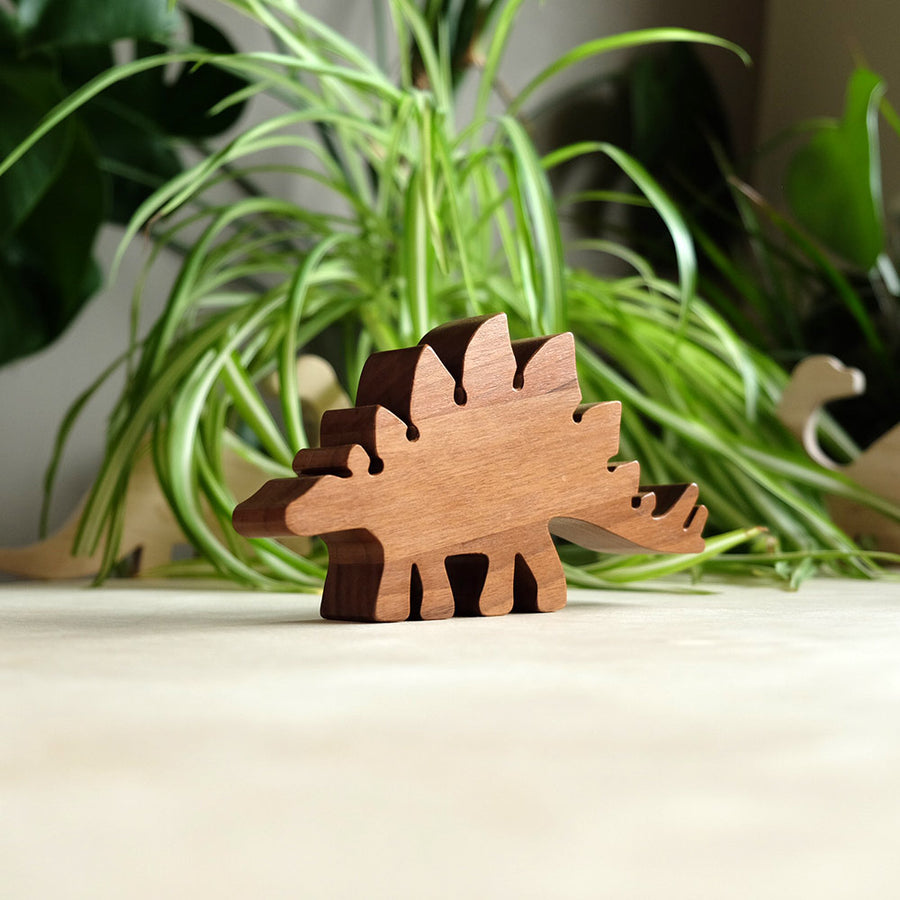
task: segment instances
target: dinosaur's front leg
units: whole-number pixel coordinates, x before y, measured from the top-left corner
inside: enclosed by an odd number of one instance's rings
[[[410,614],[411,560],[399,559],[386,552],[380,542],[367,532],[356,531],[324,536],[329,549],[330,561],[322,597],[321,614],[324,618],[368,622],[389,622],[406,620]]]
[[[409,565],[385,563],[332,563],[329,567],[323,592],[321,614],[322,618],[366,622],[395,622],[407,620],[410,614],[410,594],[411,572]]]

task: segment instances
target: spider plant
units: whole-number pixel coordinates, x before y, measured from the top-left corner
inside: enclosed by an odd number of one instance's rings
[[[142,338],[138,326],[126,355],[128,381],[109,422],[107,454],[82,519],[76,549],[89,550],[105,542],[104,576],[117,561],[124,487],[148,433],[161,486],[200,559],[190,568],[262,587],[317,590],[325,571],[321,548],[303,558],[273,540],[239,538],[228,526],[235,501],[223,477],[222,453],[232,449],[270,475],[290,475],[293,454],[308,442],[297,405],[296,354],[325,335],[340,344],[343,380],[351,392],[369,353],[413,344],[431,326],[458,317],[505,310],[513,338],[572,329],[578,338],[580,376],[586,400],[620,398],[626,402],[621,454],[641,460],[648,481],[699,480],[712,514],[712,530],[722,532],[699,559],[566,559],[573,582],[596,584],[634,580],[705,563],[768,527],[771,535],[744,566],[791,566],[798,550],[806,569],[817,558],[845,571],[871,575],[877,568],[826,517],[818,492],[823,488],[865,499],[854,485],[804,462],[772,413],[786,375],[770,360],[750,347],[695,293],[696,265],[691,237],[678,211],[642,166],[615,146],[598,140],[540,156],[518,115],[552,76],[601,53],[659,41],[699,41],[742,52],[718,38],[679,29],[658,29],[597,38],[560,57],[499,112],[493,86],[522,0],[427,4],[424,13],[408,0],[375,5],[380,57],[375,59],[288,0],[228,0],[228,4],[270,31],[273,50],[220,55],[187,50],[144,59],[100,76],[57,109],[33,136],[34,141],[91,96],[134,73],[175,60],[218,66],[246,83],[213,113],[264,92],[281,104],[282,113],[247,129],[157,190],[136,212],[122,246],[149,228],[153,244],[148,266],[172,244],[190,246],[162,315]],[[657,278],[647,262],[624,246],[598,242],[593,249],[625,259],[634,274],[609,280],[568,268],[547,172],[579,154],[604,154],[633,180],[668,227],[678,271],[676,283]],[[483,33],[473,112],[462,119],[453,94],[460,72],[459,25],[467,15],[492,26]],[[331,198],[315,208],[246,188],[273,168]],[[270,411],[258,385],[274,372],[281,378],[280,410]],[[80,397],[61,430],[57,459],[69,426],[96,386]],[[204,523],[207,506],[224,525],[222,539]],[[291,162],[273,163],[269,153],[290,151]],[[141,285],[135,294],[135,319],[140,313]]]

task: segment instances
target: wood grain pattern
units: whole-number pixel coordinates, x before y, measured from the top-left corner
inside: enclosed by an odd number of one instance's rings
[[[697,485],[639,488],[639,463],[609,464],[617,451],[621,408],[617,401],[583,406],[575,368],[574,340],[570,333],[510,343],[506,317],[502,314],[459,321],[434,329],[417,346],[373,355],[362,370],[356,408],[326,411],[321,422],[321,447],[301,450],[293,463],[298,478],[272,480],[234,510],[234,527],[246,536],[322,535],[331,555],[321,608],[323,617],[364,621],[447,618],[455,614],[501,615],[513,611],[552,611],[566,605],[566,583],[550,532],[601,551],[682,553],[701,551],[706,508],[696,506]]]
[[[857,369],[845,367],[835,356],[815,355],[805,359],[796,367],[782,397],[778,410],[779,418],[803,444],[807,453],[814,461],[827,468],[842,472],[862,486],[900,507],[900,423],[876,440],[848,465],[841,465],[829,458],[819,445],[816,433],[818,417],[825,404],[830,401],[863,394],[865,390],[865,376]],[[841,497],[828,497],[827,504],[829,513],[836,524],[854,539],[874,543],[881,550],[900,553],[900,523],[867,507]]]

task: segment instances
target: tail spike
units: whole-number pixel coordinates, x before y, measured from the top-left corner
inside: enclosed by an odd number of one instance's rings
[[[676,509],[683,510],[686,518],[689,510],[693,509],[699,494],[699,487],[694,483],[688,484],[672,484],[648,486],[641,486],[640,490],[654,497],[653,516],[658,519],[665,518],[670,515],[677,517]]]
[[[697,505],[691,510],[685,523],[685,530],[692,535],[701,535],[706,523],[708,516],[708,508],[704,505]]]

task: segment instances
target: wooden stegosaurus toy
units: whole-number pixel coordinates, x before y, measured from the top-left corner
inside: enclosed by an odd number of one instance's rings
[[[361,374],[356,408],[325,411],[321,423],[321,447],[299,450],[292,466],[299,477],[272,480],[234,510],[235,529],[245,536],[321,535],[328,547],[330,560],[320,611],[325,618],[378,622],[557,610],[566,604],[566,580],[550,533],[598,551],[686,553],[702,551],[706,508],[698,505],[696,484],[639,487],[639,463],[609,464],[618,449],[621,403],[609,401],[582,406],[571,333],[511,342],[505,314],[457,321],[431,330],[416,347],[377,353],[369,358]]]

